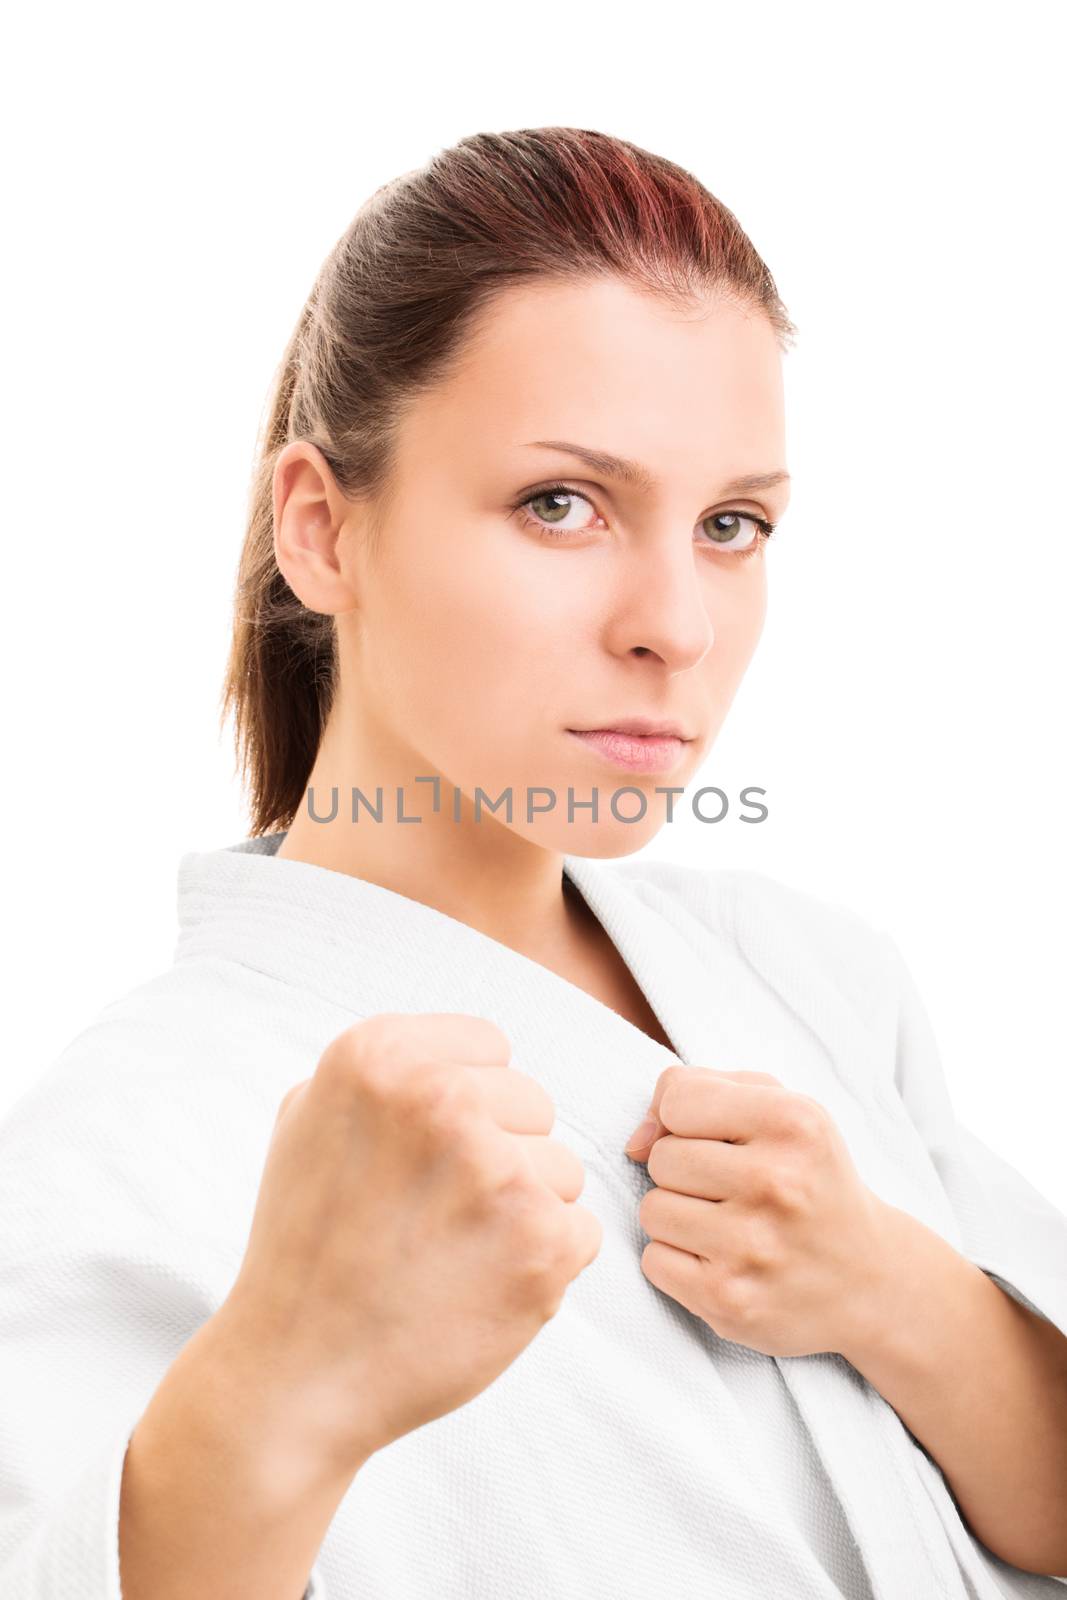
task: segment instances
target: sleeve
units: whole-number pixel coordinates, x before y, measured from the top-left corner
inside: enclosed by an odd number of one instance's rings
[[[127,1445],[139,1417],[174,1356],[211,1310],[215,1285],[208,1270],[196,1272],[197,1251],[179,1243],[180,1230],[160,1216],[159,1200],[126,1157],[126,1145],[108,1128],[130,1123],[129,1108],[107,1095],[88,1095],[74,1075],[52,1075],[0,1121],[0,1594],[7,1600],[122,1600],[119,1561],[120,1490]],[[326,1585],[316,1563],[303,1600],[329,1600]],[[145,1129],[133,1129],[131,1143],[144,1137]]]
[[[895,978],[897,1002],[896,1088],[930,1155],[961,1230],[963,1252],[1019,1302],[1048,1319],[1067,1335],[1067,1217],[1000,1155],[956,1118],[930,1019],[896,943],[886,934]]]

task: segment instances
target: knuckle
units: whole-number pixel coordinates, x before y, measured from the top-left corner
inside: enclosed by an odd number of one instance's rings
[[[751,1318],[754,1308],[754,1289],[751,1281],[739,1272],[733,1271],[724,1274],[718,1281],[715,1287],[714,1299],[717,1307],[733,1327],[738,1328],[745,1326]]]
[[[791,1165],[780,1163],[768,1167],[764,1172],[758,1186],[759,1197],[761,1202],[779,1211],[792,1214],[803,1209],[807,1196],[807,1184],[802,1174]]]
[[[279,1104],[276,1116],[276,1120],[280,1121],[296,1098],[307,1086],[310,1080],[306,1079],[292,1085],[282,1098]]]
[[[404,1014],[386,1012],[377,1014],[365,1019],[352,1030],[352,1045],[355,1056],[363,1064],[374,1066],[383,1062],[391,1065],[409,1056],[411,1047],[411,1018]]]
[[[404,1112],[417,1119],[424,1130],[456,1142],[458,1153],[472,1153],[466,1135],[470,1127],[471,1114],[479,1105],[478,1097],[464,1072],[455,1068],[420,1065],[401,1075],[397,1091]]]
[[[749,1265],[759,1271],[764,1272],[774,1269],[780,1263],[781,1253],[777,1230],[768,1226],[757,1217],[750,1225],[745,1242],[745,1257]]]
[[[509,1152],[502,1150],[499,1142],[487,1140],[480,1133],[476,1136],[457,1118],[451,1118],[437,1125],[446,1138],[453,1171],[468,1196],[476,1200],[510,1201],[520,1185]]]
[[[787,1136],[799,1143],[812,1143],[821,1138],[825,1126],[826,1114],[821,1105],[810,1097],[794,1094],[784,1103],[782,1115],[783,1126]]]
[[[362,1019],[340,1032],[328,1043],[320,1058],[320,1072],[328,1081],[350,1083],[357,1076],[370,1087],[375,1087],[377,1073],[385,1066],[396,1062],[404,1047],[404,1017],[391,1013],[385,1013]]]
[[[519,1275],[526,1281],[539,1282],[544,1279],[555,1279],[559,1272],[564,1251],[564,1241],[558,1222],[546,1209],[543,1204],[531,1204],[523,1208],[520,1219],[516,1225],[516,1259]]]

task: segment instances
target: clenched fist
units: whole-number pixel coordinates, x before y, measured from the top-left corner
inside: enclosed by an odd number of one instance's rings
[[[379,1014],[349,1027],[328,1045],[311,1077],[290,1089],[281,1104],[265,1164],[244,1259],[224,1311],[256,1345],[261,1368],[291,1394],[307,1448],[338,1464],[357,1465],[378,1447],[466,1403],[493,1382],[556,1312],[568,1285],[599,1251],[603,1227],[592,1213],[575,1203],[585,1180],[580,1158],[549,1136],[556,1114],[545,1088],[511,1066],[507,1035],[487,1019],[463,1013]]]
[[[718,1334],[771,1356],[850,1350],[871,1317],[890,1243],[888,1206],[860,1178],[841,1133],[824,1107],[811,1097],[789,1090],[770,1074],[672,1065],[659,1076],[648,1123],[636,1130],[626,1150],[634,1159],[645,1160],[654,1185],[642,1198],[638,1219],[650,1238],[640,1264],[650,1282],[708,1323]]]

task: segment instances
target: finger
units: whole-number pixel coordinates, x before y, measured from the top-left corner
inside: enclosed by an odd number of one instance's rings
[[[706,1200],[719,1200],[737,1198],[748,1190],[752,1157],[745,1144],[719,1140],[680,1136],[664,1132],[655,1142],[648,1156],[648,1173],[659,1187]]]
[[[571,1265],[570,1270],[572,1279],[595,1259],[602,1243],[604,1231],[603,1224],[595,1213],[580,1205],[573,1205],[568,1216],[571,1245]]]
[[[724,1087],[740,1087],[738,1076],[705,1067],[671,1066],[662,1071],[657,1081],[649,1110],[644,1120],[627,1141],[626,1152],[636,1162],[645,1161],[653,1145],[667,1132],[727,1139],[741,1136],[740,1132],[731,1134],[723,1119],[732,1102],[716,1099],[717,1119],[715,1123],[707,1122],[707,1112],[702,1110],[708,1104],[707,1087],[718,1082]],[[693,1116],[678,1112],[676,1103],[679,1099],[688,1100],[693,1083],[699,1085],[700,1093],[698,1104],[705,1118],[705,1124],[698,1126],[694,1123]],[[664,1110],[665,1096],[670,1104],[669,1114]],[[756,1085],[766,1092],[770,1086]]]
[[[761,1071],[740,1070],[736,1071],[720,1071],[718,1075],[741,1082],[763,1083],[771,1086],[784,1087],[780,1079],[768,1073]]]
[[[489,1019],[475,1014],[456,1012],[405,1013],[408,1025],[423,1035],[437,1057],[473,1065],[504,1066],[511,1058],[511,1043],[503,1029]]]
[[[569,1202],[576,1201],[584,1189],[585,1171],[581,1158],[557,1140],[520,1134],[515,1137],[524,1150],[531,1166],[539,1180],[563,1200]]]
[[[679,1077],[694,1070],[684,1066],[678,1067],[672,1066],[663,1070],[657,1079],[648,1111],[643,1119],[631,1134],[625,1145],[625,1152],[638,1163],[645,1160],[652,1146],[665,1130],[659,1116],[659,1108],[663,1093],[668,1083],[677,1081]]]
[[[668,1068],[652,1109],[665,1130],[682,1136],[746,1142],[773,1133],[782,1114],[783,1102],[791,1097],[789,1090],[773,1085],[744,1081],[704,1068],[676,1069]]]
[[[650,1283],[698,1317],[703,1317],[702,1304],[706,1294],[706,1263],[704,1257],[678,1248],[659,1240],[650,1240],[642,1253],[640,1265],[644,1275]]]
[[[335,1046],[367,1036],[386,1039],[390,1050],[400,1059],[413,1059],[420,1056],[443,1063],[502,1066],[511,1060],[511,1043],[503,1029],[489,1019],[475,1014],[454,1012],[381,1012],[362,1018],[345,1029],[331,1042]]]
[[[651,1238],[705,1259],[715,1251],[715,1240],[725,1221],[719,1209],[723,1202],[710,1201],[654,1187],[646,1193],[639,1208],[640,1226]]]
[[[555,1123],[555,1106],[544,1086],[514,1067],[497,1066],[490,1070],[479,1067],[471,1070],[470,1079],[490,1116],[506,1131],[529,1135],[548,1135]]]

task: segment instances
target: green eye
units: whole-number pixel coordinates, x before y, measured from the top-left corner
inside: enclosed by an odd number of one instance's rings
[[[539,502],[547,503],[556,500],[581,501],[593,510],[591,503],[585,495],[563,483],[555,483],[543,487],[514,506],[513,510],[522,511],[525,523],[534,530],[548,538],[566,539],[572,535],[586,531],[584,527],[563,527],[558,524],[571,512],[572,506],[550,506],[546,514],[539,509],[534,509],[532,516],[528,508],[536,508]],[[556,513],[556,523],[551,519]]]
[[[550,504],[557,500],[578,501],[595,510],[587,496],[565,483],[557,482],[546,485],[512,506],[512,510],[521,512],[526,525],[546,539],[564,541],[574,535],[589,531],[587,525],[579,527],[564,527],[561,522],[573,510],[571,505]],[[697,542],[743,559],[754,555],[775,532],[775,524],[753,514],[731,509],[702,518],[698,527],[712,529],[707,537]],[[744,523],[750,523],[755,531],[746,544],[737,544],[739,525]],[[724,523],[728,526],[715,526]]]
[[[709,542],[724,548],[728,547],[740,554],[747,554],[755,550],[762,542],[773,534],[774,526],[764,519],[737,511],[725,511],[704,519],[702,526],[712,525]],[[738,538],[738,524],[751,523],[755,531],[747,543],[738,545],[731,543]],[[724,527],[714,525],[724,522],[730,525]]]
[[[535,508],[536,515],[544,517],[548,521],[553,521],[553,513],[557,514],[560,520],[567,515],[570,507],[553,506],[546,512],[538,508],[538,502],[548,502],[554,500],[564,499],[572,500],[585,498],[567,490],[559,489],[542,491],[531,497],[525,504]]]

